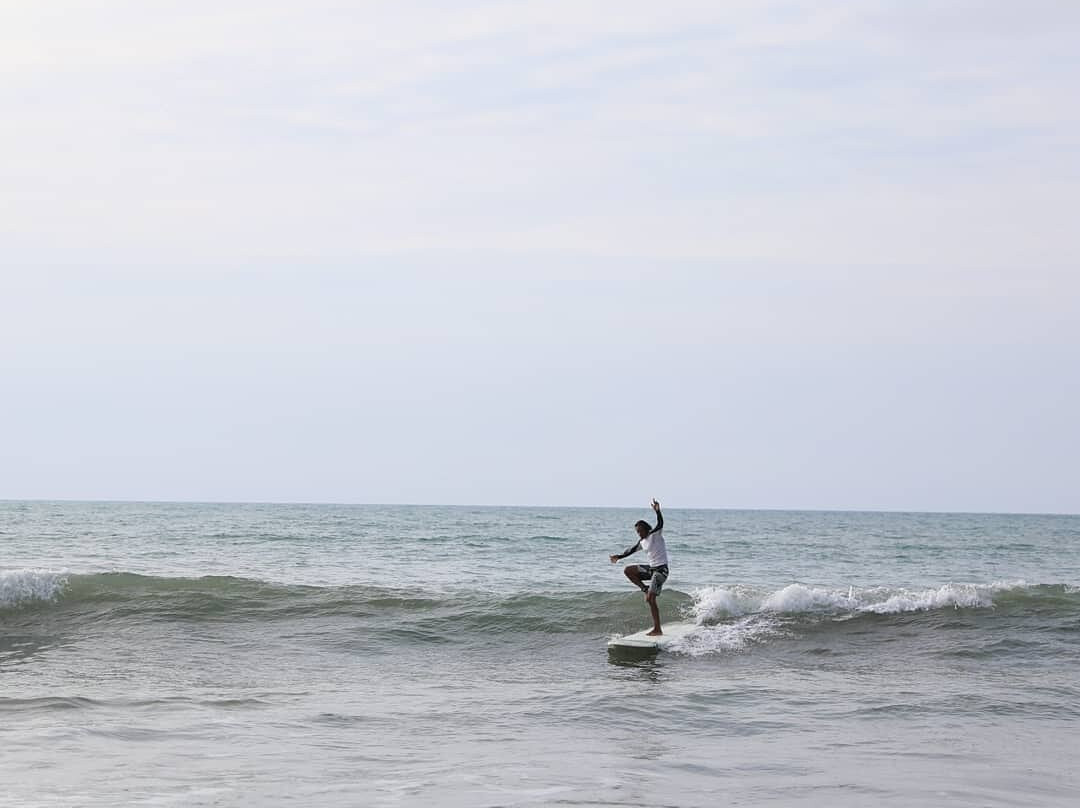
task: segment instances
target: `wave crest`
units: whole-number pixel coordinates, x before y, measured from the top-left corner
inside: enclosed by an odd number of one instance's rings
[[[10,570],[0,570],[0,607],[10,608],[33,602],[55,601],[63,591],[68,581],[68,572],[34,568]]]
[[[846,589],[815,587],[795,583],[770,592],[737,585],[729,587],[709,587],[693,591],[694,601],[691,612],[697,622],[704,623],[727,617],[736,617],[759,612],[785,614],[896,614],[927,611],[948,608],[993,608],[996,594],[1011,591],[1026,590],[1035,595],[1034,589],[1020,582],[999,582],[986,585],[948,583],[937,588],[916,589],[881,587],[862,588],[850,587]]]

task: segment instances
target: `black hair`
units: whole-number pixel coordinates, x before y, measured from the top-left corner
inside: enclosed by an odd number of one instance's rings
[[[642,527],[642,526],[647,530],[651,530],[651,525],[647,522],[643,520],[640,520],[635,523],[635,528]]]

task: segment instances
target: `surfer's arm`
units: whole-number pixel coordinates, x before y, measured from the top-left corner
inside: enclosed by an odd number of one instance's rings
[[[614,563],[636,552],[641,549],[641,545],[640,541],[634,545],[626,549],[623,553],[610,556],[611,563]]]
[[[652,507],[656,514],[657,522],[656,526],[652,529],[651,533],[655,533],[661,531],[664,525],[663,515],[662,515],[659,502],[654,499],[652,503]]]

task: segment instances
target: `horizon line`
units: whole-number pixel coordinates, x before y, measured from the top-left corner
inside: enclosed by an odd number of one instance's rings
[[[368,502],[280,500],[225,500],[142,499],[28,498],[0,498],[0,503],[128,504],[163,505],[263,505],[298,506],[381,507],[543,509],[570,510],[629,510],[638,508],[647,509],[648,505],[569,505],[388,502]],[[759,506],[755,507],[690,505],[686,506],[672,506],[669,510],[749,512],[888,514],[935,515],[1040,516],[1057,516],[1074,517],[1080,514],[1066,511],[984,511],[962,510],[927,510],[896,508],[843,507],[839,508],[815,507]]]

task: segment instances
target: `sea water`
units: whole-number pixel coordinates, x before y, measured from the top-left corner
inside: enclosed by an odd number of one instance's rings
[[[1080,792],[1080,517],[665,510],[671,575],[660,601],[663,620],[693,622],[697,628],[669,651],[629,659],[608,653],[607,639],[648,626],[647,606],[607,557],[635,542],[632,524],[649,509],[601,509],[8,502],[0,511],[0,806],[313,806],[715,805],[1076,806]]]

